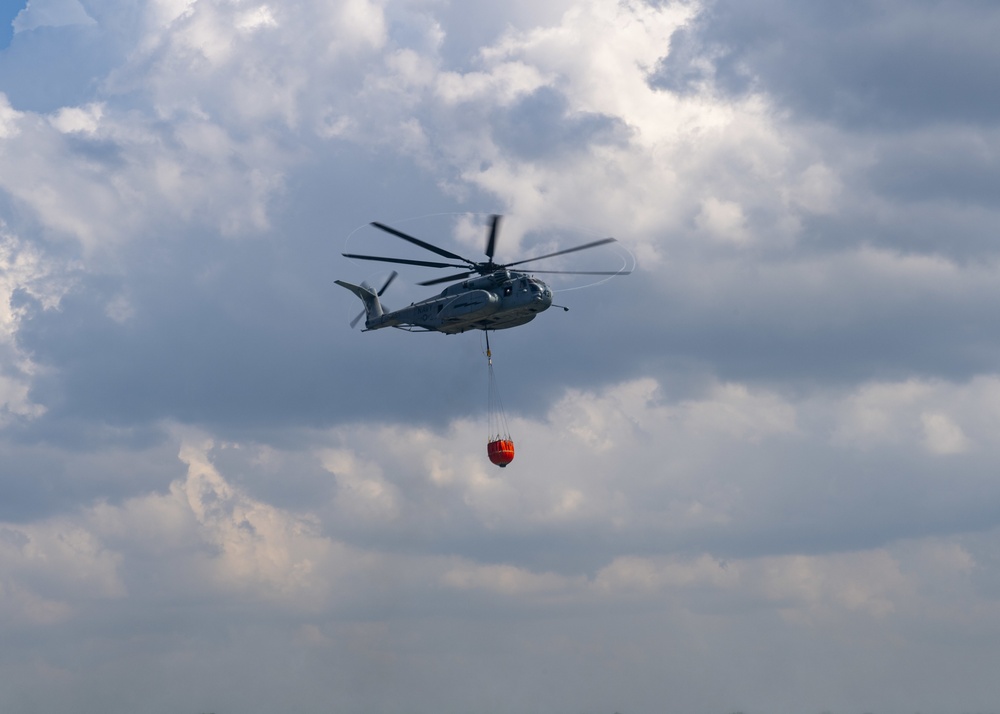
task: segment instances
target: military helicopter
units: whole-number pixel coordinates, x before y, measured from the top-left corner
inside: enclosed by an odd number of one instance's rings
[[[455,334],[474,329],[487,331],[511,328],[525,324],[552,305],[553,291],[542,281],[532,275],[510,268],[615,242],[615,238],[606,238],[563,250],[509,263],[495,263],[494,256],[501,216],[492,214],[485,250],[487,261],[474,261],[414,237],[382,223],[372,222],[372,226],[445,258],[461,262],[445,262],[342,253],[346,258],[437,268],[464,268],[464,272],[418,283],[422,286],[461,281],[447,287],[439,294],[394,311],[385,311],[379,299],[398,274],[394,271],[378,292],[366,284],[356,285],[339,280],[334,281],[356,294],[364,303],[365,311],[352,321],[352,327],[365,316],[365,331],[393,327],[410,331]],[[593,271],[538,270],[534,273],[602,275],[627,275],[631,270]]]

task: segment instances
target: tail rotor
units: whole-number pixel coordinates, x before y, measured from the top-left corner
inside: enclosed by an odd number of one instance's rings
[[[381,288],[377,291],[376,296],[381,297],[398,275],[398,271],[393,271]],[[355,328],[358,322],[366,315],[366,311],[361,311],[350,323],[351,328]],[[371,289],[367,282],[362,282],[362,287],[370,291]]]

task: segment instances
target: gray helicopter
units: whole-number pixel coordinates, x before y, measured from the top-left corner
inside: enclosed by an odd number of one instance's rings
[[[352,321],[352,327],[365,316],[365,331],[393,327],[410,331],[456,334],[475,329],[487,331],[511,328],[525,324],[552,305],[553,291],[545,283],[534,276],[510,268],[532,262],[616,242],[614,238],[607,238],[548,254],[504,264],[493,261],[501,216],[493,214],[485,250],[488,261],[476,262],[377,222],[372,222],[372,226],[443,257],[460,263],[441,262],[343,253],[347,258],[438,268],[465,268],[464,272],[418,283],[421,287],[462,280],[462,282],[449,286],[436,296],[416,302],[399,310],[385,311],[379,299],[398,274],[394,271],[378,292],[364,283],[359,286],[339,280],[334,281],[356,294],[364,303],[365,311]],[[582,271],[540,270],[533,272],[596,275],[622,275],[632,271]]]

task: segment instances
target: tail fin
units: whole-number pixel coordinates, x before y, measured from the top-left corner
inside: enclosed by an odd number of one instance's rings
[[[335,283],[346,288],[358,296],[363,302],[365,307],[366,323],[383,315],[383,309],[380,303],[378,295],[373,289],[367,286],[360,286],[351,284],[337,279]]]

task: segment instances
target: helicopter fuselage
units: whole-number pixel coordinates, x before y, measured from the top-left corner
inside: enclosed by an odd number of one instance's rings
[[[451,285],[434,297],[419,301],[401,309],[374,314],[375,310],[368,309],[365,330],[372,330],[391,327],[417,331],[432,331],[455,334],[474,329],[487,330],[505,329],[525,324],[552,305],[553,291],[542,281],[526,273],[506,269]]]

